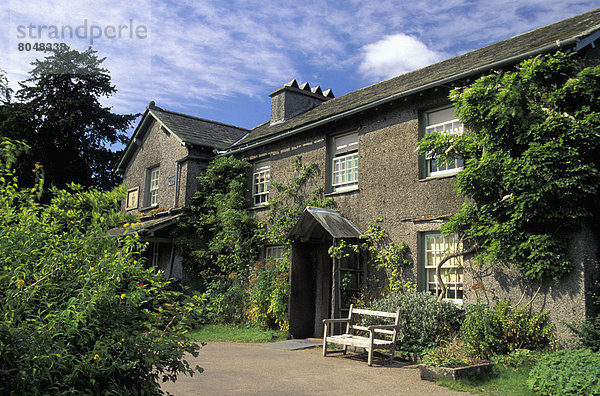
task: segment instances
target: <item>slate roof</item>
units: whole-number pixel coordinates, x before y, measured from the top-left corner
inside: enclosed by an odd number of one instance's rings
[[[201,118],[191,116],[163,109],[152,104],[148,106],[149,112],[159,120],[169,131],[177,136],[183,143],[214,148],[222,150],[227,148],[250,132],[246,129]]]
[[[270,126],[269,121],[253,129],[248,136],[232,147],[233,150],[243,150],[246,145],[273,137],[279,134],[308,126],[338,115],[350,114],[353,110],[361,111],[372,106],[430,88],[437,85],[469,76],[487,72],[493,68],[502,67],[502,63],[513,64],[528,57],[547,52],[570,48],[582,38],[600,29],[600,8],[496,43],[399,76],[352,92],[325,102],[306,112],[281,123]]]
[[[181,214],[180,212],[176,214],[171,214],[149,218],[140,219],[140,223],[135,223],[127,227],[116,227],[108,230],[108,236],[114,237],[129,234],[137,233],[144,236],[148,236],[159,230],[172,225]]]
[[[136,142],[141,140],[150,126],[153,119],[159,122],[183,144],[197,146],[202,146],[220,150],[226,149],[250,132],[247,129],[205,119],[163,109],[150,102],[140,122],[136,128],[123,153],[115,170],[124,170],[128,162],[132,157],[137,147]]]

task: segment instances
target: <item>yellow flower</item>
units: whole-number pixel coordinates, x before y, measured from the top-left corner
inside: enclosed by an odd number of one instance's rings
[[[90,271],[93,271],[94,269],[93,265],[91,268],[90,266]]]
[[[20,285],[22,285],[26,282],[25,281],[21,279],[21,280],[18,281],[19,286]]]
[[[94,355],[94,360],[95,360],[99,359],[99,355],[97,354]]]
[[[126,223],[122,225],[124,226],[122,227],[127,228],[129,225],[129,223]]]
[[[120,281],[120,279],[118,275],[116,278],[117,281]]]
[[[181,345],[181,342],[179,341],[178,340],[177,345]]]
[[[121,340],[121,342],[124,342],[125,341],[123,337]]]
[[[121,294],[120,298],[123,299],[125,298],[125,294]]]

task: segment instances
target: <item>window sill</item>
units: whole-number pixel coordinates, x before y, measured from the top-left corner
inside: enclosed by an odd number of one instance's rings
[[[341,195],[358,192],[359,191],[359,187],[357,185],[356,187],[345,189],[340,191],[336,191],[327,193],[323,196],[328,197],[334,196]]]
[[[425,178],[419,179],[418,178],[418,182],[424,182],[432,180],[449,178],[454,177],[456,177],[459,172],[454,172],[456,173],[452,173],[437,175],[429,176]]]
[[[154,205],[142,207],[140,208],[139,209],[140,212],[144,212],[158,208],[159,206],[158,204],[154,204]]]
[[[265,209],[269,207],[268,203],[264,203],[264,204],[250,206],[248,209],[251,210],[258,210]]]

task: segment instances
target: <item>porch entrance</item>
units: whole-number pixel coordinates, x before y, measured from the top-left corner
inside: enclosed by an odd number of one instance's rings
[[[307,207],[290,234],[294,241],[291,246],[290,265],[290,287],[289,312],[290,334],[295,338],[321,337],[323,332],[322,319],[342,317],[348,310],[351,292],[358,292],[364,280],[364,270],[361,265],[360,257],[354,254],[344,259],[332,259],[327,250],[341,239],[345,239],[355,241],[362,233],[348,220],[342,217],[337,211],[317,208]]]

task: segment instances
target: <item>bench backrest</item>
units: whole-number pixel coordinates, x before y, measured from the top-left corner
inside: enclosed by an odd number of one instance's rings
[[[397,328],[399,324],[399,310],[395,312],[388,312],[354,308],[351,303],[349,310],[348,319],[349,319],[346,331],[346,333],[351,333],[352,330],[368,331],[368,327],[360,325],[358,321],[356,325],[353,319],[353,315],[367,315],[376,317],[389,318],[393,320],[393,324],[396,326],[396,330],[388,329],[375,329],[374,331],[377,333],[391,335],[394,340],[397,334]]]

